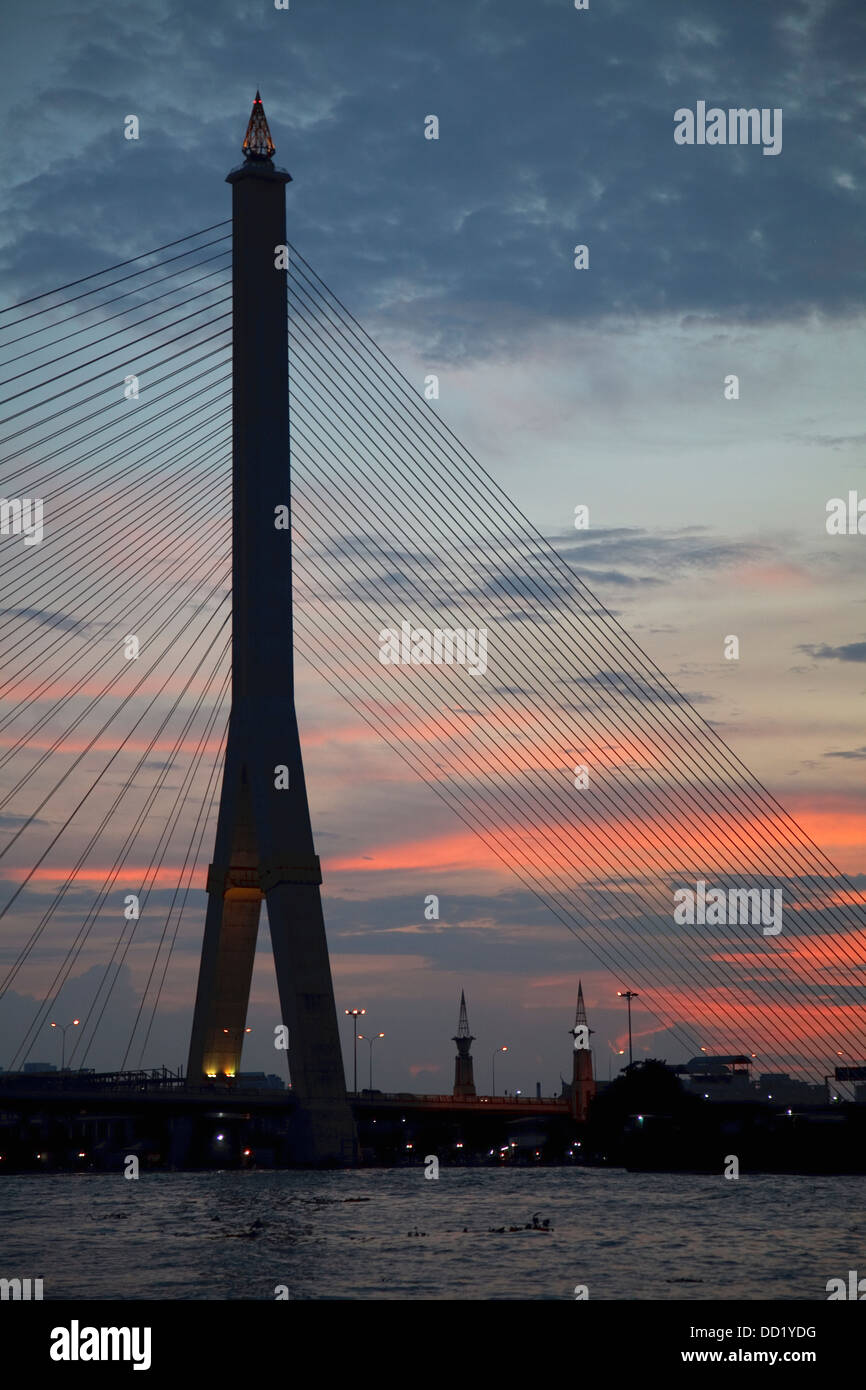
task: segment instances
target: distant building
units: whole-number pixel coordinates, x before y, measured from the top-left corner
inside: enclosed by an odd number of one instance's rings
[[[27,1074],[55,1072],[59,1069],[54,1065],[46,1062],[30,1062],[23,1065],[22,1071]]]
[[[754,1100],[758,1098],[751,1075],[752,1058],[746,1054],[716,1055],[702,1054],[691,1059],[686,1063],[672,1068],[680,1077],[687,1090],[712,1100]]]
[[[247,1087],[262,1090],[286,1090],[286,1082],[277,1075],[258,1072],[244,1072],[237,1075],[237,1082],[240,1087]]]
[[[453,1039],[457,1046],[457,1055],[455,1061],[454,1097],[476,1097],[473,1070],[473,1062],[470,1052],[471,1044],[475,1038],[470,1034],[464,992],[461,992],[461,999],[457,1034]]]
[[[756,1089],[760,1100],[792,1104],[827,1104],[827,1087],[822,1084],[813,1084],[793,1078],[788,1073],[763,1073],[759,1077]]]
[[[746,1054],[728,1055],[709,1055],[703,1054],[674,1069],[680,1076],[686,1089],[711,1100],[767,1102],[785,1104],[826,1104],[826,1088],[793,1078],[787,1073],[762,1073],[755,1081],[751,1075],[752,1058]]]

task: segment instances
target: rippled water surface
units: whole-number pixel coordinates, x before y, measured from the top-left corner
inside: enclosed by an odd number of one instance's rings
[[[442,1170],[439,1180],[426,1180],[422,1167],[397,1171],[155,1174],[131,1182],[118,1175],[11,1176],[0,1183],[0,1276],[43,1277],[45,1298],[274,1299],[276,1285],[286,1285],[292,1299],[571,1299],[577,1284],[587,1284],[591,1299],[826,1299],[825,1282],[855,1268],[866,1274],[866,1222],[863,1178],[744,1177],[737,1181],[686,1175],[638,1175],[615,1170]],[[550,1232],[523,1229],[534,1217],[550,1223]]]

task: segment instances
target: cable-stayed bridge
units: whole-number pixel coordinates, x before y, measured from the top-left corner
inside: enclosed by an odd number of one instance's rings
[[[227,914],[211,930],[237,933],[250,969],[260,902],[284,888],[319,891],[310,855],[286,868],[278,857],[213,859],[218,810],[231,770],[230,710],[239,690],[238,630],[260,620],[269,570],[237,518],[247,474],[239,470],[239,421],[267,436],[256,380],[274,359],[258,339],[261,304],[280,301],[267,333],[284,321],[291,447],[290,604],[284,629],[275,609],[247,643],[263,682],[266,667],[297,653],[477,837],[480,864],[495,866],[532,893],[581,944],[688,1053],[755,1053],[763,1068],[821,1078],[839,1061],[866,1057],[863,1021],[864,916],[861,895],[526,517],[291,243],[258,255],[239,346],[239,272],[253,253],[235,224],[227,220],[4,309],[0,315],[2,670],[0,674],[0,998],[21,990],[41,1000],[3,1064],[19,1069],[34,1052],[65,982],[95,958],[107,967],[66,1048],[67,1066],[87,1067],[123,966],[133,963],[140,993],[116,1067],[140,1067],[159,1040],[153,1030],[180,942],[201,938],[203,887]],[[206,943],[199,989],[201,1063],[207,1075],[214,1030],[227,1035],[226,1057],[239,1058],[249,983],[245,964],[228,967]],[[281,495],[266,495],[268,544],[289,532],[288,438]],[[238,791],[241,833],[264,815]],[[233,1010],[231,1027],[216,1028],[214,1008]],[[231,613],[243,572],[244,620]],[[237,998],[221,997],[217,983],[238,980]],[[248,158],[271,168],[272,143]]]

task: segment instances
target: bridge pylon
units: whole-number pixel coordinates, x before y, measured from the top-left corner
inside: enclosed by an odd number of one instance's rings
[[[232,696],[214,855],[207,879],[208,904],[187,1072],[192,1085],[208,1077],[233,1077],[239,1072],[262,900],[266,902],[293,1091],[299,1106],[292,1126],[293,1161],[313,1165],[351,1161],[356,1151],[355,1129],[348,1103],[320,893],[321,871],[313,840],[294,699],[285,186],[292,177],[273,163],[274,146],[258,92],[243,145],[244,163],[227,175],[233,193],[233,433]]]

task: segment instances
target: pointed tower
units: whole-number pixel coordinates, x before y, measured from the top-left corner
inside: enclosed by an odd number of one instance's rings
[[[453,1039],[457,1046],[457,1055],[455,1063],[454,1097],[476,1097],[473,1070],[473,1062],[470,1052],[470,1047],[475,1038],[470,1034],[464,992],[461,992],[460,1010],[457,1035]]]
[[[274,146],[258,92],[243,144],[245,160],[226,177],[233,190],[233,426],[232,697],[214,856],[207,878],[208,905],[188,1064],[188,1080],[195,1085],[204,1077],[233,1077],[239,1069],[261,906],[266,901],[283,1024],[287,1026],[292,1087],[299,1104],[291,1126],[294,1161],[308,1165],[352,1160],[355,1130],[348,1104],[320,895],[321,873],[313,842],[294,701],[290,499],[287,288],[277,251],[286,244],[285,189],[291,175],[273,165]]]
[[[571,1106],[573,1118],[581,1122],[587,1121],[589,1104],[596,1091],[593,1073],[593,1062],[589,1039],[593,1030],[589,1029],[582,990],[582,982],[579,980],[574,1028],[571,1031],[574,1040],[573,1053],[573,1071],[571,1089]]]

